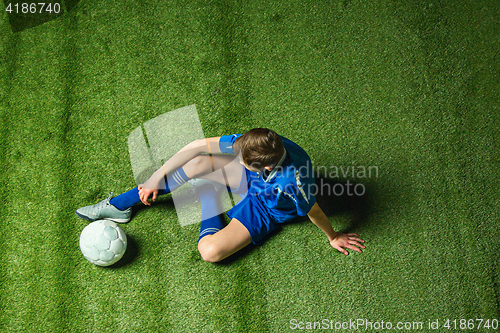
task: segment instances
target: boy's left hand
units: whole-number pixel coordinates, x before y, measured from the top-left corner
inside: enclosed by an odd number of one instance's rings
[[[152,195],[152,201],[154,202],[156,199],[158,194],[158,190],[154,189],[148,189],[143,187],[143,184],[142,184],[138,186],[139,192],[139,197],[143,204],[150,206],[151,204],[148,200],[151,195]]]
[[[364,243],[364,240],[360,239],[358,234],[352,233],[347,234],[345,233],[337,233],[336,237],[330,241],[330,245],[345,255],[349,254],[346,249],[350,249],[362,253],[361,249],[365,249],[365,246],[360,243]]]

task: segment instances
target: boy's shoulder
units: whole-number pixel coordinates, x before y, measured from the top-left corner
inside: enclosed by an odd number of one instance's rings
[[[234,154],[233,145],[237,138],[241,136],[243,134],[232,134],[230,135],[224,135],[220,137],[219,142],[219,148],[222,153]]]

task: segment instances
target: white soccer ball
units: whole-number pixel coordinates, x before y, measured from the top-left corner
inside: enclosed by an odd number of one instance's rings
[[[127,244],[127,239],[125,234],[121,228],[114,222],[107,220],[98,220],[87,225],[82,231],[79,242],[81,251],[85,258],[92,263],[99,266],[108,266],[115,263],[122,257],[125,252]]]

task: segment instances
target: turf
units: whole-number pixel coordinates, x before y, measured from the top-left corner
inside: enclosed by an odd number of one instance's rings
[[[421,322],[423,331],[432,331],[428,324],[439,319],[440,331],[460,330],[460,319],[499,320],[499,174],[500,4],[496,1],[353,1],[118,1],[85,0],[62,2],[62,16],[12,20],[0,3],[0,158],[0,275],[0,332],[293,332],[292,320],[306,324],[328,319],[334,323],[360,319],[391,324]],[[169,196],[151,208],[136,207],[133,220],[123,228],[129,238],[129,249],[121,264],[108,269],[93,266],[81,256],[77,240],[86,223],[74,214],[76,208],[103,200],[111,190],[118,194],[135,186],[127,148],[127,136],[138,126],[159,115],[195,103],[206,137],[240,133],[254,127],[269,127],[306,148],[316,167],[324,166],[326,181],[364,185],[364,196],[320,196],[320,201],[335,229],[357,232],[366,240],[367,251],[343,256],[330,247],[325,236],[310,221],[286,225],[259,247],[252,247],[220,264],[204,263],[197,251],[198,224],[181,228]],[[336,171],[337,169],[378,167],[371,176]],[[363,326],[356,331],[373,332],[382,330]],[[448,318],[451,329],[442,328]]]

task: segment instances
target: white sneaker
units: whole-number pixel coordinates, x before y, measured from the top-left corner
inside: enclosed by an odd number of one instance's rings
[[[90,221],[94,221],[104,219],[113,221],[119,223],[125,223],[129,222],[132,214],[132,207],[125,210],[120,210],[108,202],[113,197],[113,193],[110,193],[107,199],[105,199],[98,203],[94,205],[87,206],[80,208],[76,211],[76,215],[85,220]]]

